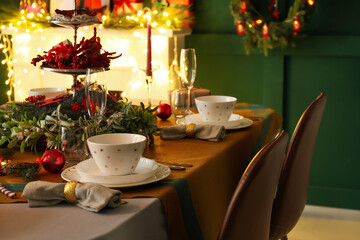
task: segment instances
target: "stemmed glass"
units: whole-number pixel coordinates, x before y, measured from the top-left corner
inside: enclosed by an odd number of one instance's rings
[[[86,103],[88,114],[91,119],[96,125],[96,135],[99,131],[99,125],[105,112],[107,99],[107,93],[106,74],[106,69],[102,68],[88,68],[87,70],[85,84],[85,95]]]
[[[146,86],[148,95],[148,105],[151,106],[151,90],[153,79],[153,73],[161,68],[158,66],[153,66],[151,70],[149,70],[146,68],[139,67],[138,70],[142,71],[144,72],[146,76],[145,77]]]
[[[181,78],[184,85],[186,86],[188,95],[187,101],[187,105],[186,114],[192,114],[194,113],[190,110],[191,104],[191,89],[193,88],[195,80],[196,72],[196,58],[195,49],[190,48],[188,49],[181,49],[180,60],[180,72],[179,74]]]

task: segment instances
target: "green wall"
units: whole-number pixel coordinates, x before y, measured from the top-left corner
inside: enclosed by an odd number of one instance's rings
[[[313,160],[308,204],[347,208],[360,209],[360,152],[359,147],[360,89],[360,17],[358,13],[360,2],[353,0],[334,1],[336,0],[319,1],[314,15],[306,29],[307,37],[297,39],[295,48],[280,49],[272,50],[267,58],[256,51],[249,56],[245,55],[242,45],[242,37],[236,34],[229,8],[230,1],[206,0],[195,0],[196,25],[191,36],[186,38],[186,47],[194,47],[197,51],[198,71],[195,85],[211,89],[213,94],[222,94],[235,96],[241,101],[267,105],[275,109],[282,114],[284,121],[283,127],[287,132],[292,133],[299,118],[304,110],[316,97],[321,92],[325,92],[328,97],[327,105],[319,133]],[[282,13],[287,12],[287,6],[291,5],[292,1],[279,0],[279,8]],[[263,3],[268,4],[268,0]]]

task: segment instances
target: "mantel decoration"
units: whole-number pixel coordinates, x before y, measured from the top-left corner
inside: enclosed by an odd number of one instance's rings
[[[259,48],[267,57],[269,49],[279,48],[284,48],[290,44],[295,46],[293,40],[295,37],[299,36],[301,31],[309,20],[314,10],[314,7],[317,2],[314,0],[294,0],[293,4],[289,9],[288,13],[285,19],[281,21],[279,18],[279,13],[277,0],[273,0],[267,10],[269,11],[265,14],[271,16],[267,18],[255,8],[251,0],[233,0],[230,7],[234,20],[238,34],[244,36],[244,47],[247,55],[249,56],[251,49]]]
[[[151,0],[152,6],[145,7],[144,9],[138,9],[133,6],[142,0],[128,0],[124,1],[111,0],[115,8],[106,13],[103,13],[101,19],[102,23],[97,27],[112,29],[125,29],[146,28],[148,21],[145,14],[150,11],[151,15],[151,27],[161,29],[177,29],[183,27],[192,27],[194,19],[193,12],[193,0]],[[13,55],[11,34],[5,34],[4,30],[15,33],[20,33],[43,32],[44,28],[53,27],[57,26],[48,21],[52,18],[48,12],[47,0],[21,0],[20,4],[20,8],[14,8],[1,3],[0,8],[0,22],[1,26],[0,39],[0,49],[6,58],[0,60],[1,64],[6,65],[8,74],[4,84],[9,87],[6,93],[9,102],[13,99],[14,89],[15,84],[14,79],[14,71],[13,67],[16,60]],[[120,11],[125,8],[131,11]],[[88,9],[84,7],[78,9],[93,10]]]

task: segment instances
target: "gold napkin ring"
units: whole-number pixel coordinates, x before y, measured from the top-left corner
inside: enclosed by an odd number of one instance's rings
[[[67,202],[72,204],[76,204],[78,202],[76,198],[75,191],[76,186],[78,182],[79,181],[70,181],[66,183],[64,187],[64,195]]]
[[[196,125],[193,123],[187,123],[186,126],[186,136],[190,138],[193,138],[194,136],[194,130]]]

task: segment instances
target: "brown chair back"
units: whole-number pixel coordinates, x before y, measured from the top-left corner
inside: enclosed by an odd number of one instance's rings
[[[226,240],[235,239],[258,240],[268,240],[269,234],[271,211],[275,193],[276,186],[278,182],[282,166],[288,139],[288,134],[282,130],[276,137],[262,148],[251,161],[241,178],[236,188],[229,205],[217,239]]]
[[[274,202],[271,220],[270,240],[287,239],[287,234],[291,231],[298,221],[304,209],[307,200],[311,165],[316,139],[323,114],[326,104],[326,95],[322,92],[313,103],[311,103],[302,115],[295,129],[291,139],[289,145],[285,158],[276,196]]]

